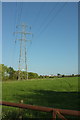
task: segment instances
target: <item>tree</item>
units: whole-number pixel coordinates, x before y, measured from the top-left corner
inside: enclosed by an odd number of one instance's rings
[[[65,75],[62,75],[62,77],[65,77]]]
[[[9,75],[8,77],[8,67],[3,64],[0,64],[0,68],[2,73],[1,72],[2,78],[2,80],[8,79]]]
[[[13,68],[11,67],[8,68],[9,79],[13,79],[14,78],[14,74],[15,72]]]
[[[72,74],[72,77],[74,77],[74,74]]]
[[[14,77],[14,72],[15,72],[13,68],[12,67],[8,67],[3,64],[0,64],[0,76],[2,77],[2,81],[3,80],[13,79]]]
[[[59,74],[58,72],[57,76],[61,75]]]
[[[0,64],[0,79],[5,80],[12,79],[10,80],[14,79],[17,80],[18,78],[19,71],[15,71],[12,67],[8,67],[3,64]],[[37,73],[29,72],[28,75],[29,79],[36,78],[38,78],[39,77]],[[22,78],[22,80],[27,78],[27,72],[25,71],[20,71],[20,73],[22,77],[21,80]],[[1,79],[1,77],[2,77],[2,78]]]
[[[36,73],[30,72],[28,73],[29,79],[35,78],[38,78],[38,74]]]
[[[2,65],[0,63],[0,82],[2,79]]]

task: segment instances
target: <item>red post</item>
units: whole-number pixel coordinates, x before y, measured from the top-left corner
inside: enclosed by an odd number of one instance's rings
[[[54,111],[52,111],[52,120],[56,120],[56,112]]]
[[[62,119],[63,120],[68,120],[62,115],[61,115],[59,111],[56,111],[56,112],[58,116],[58,118]]]

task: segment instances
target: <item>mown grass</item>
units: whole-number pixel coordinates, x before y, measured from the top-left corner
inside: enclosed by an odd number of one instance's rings
[[[52,107],[56,108],[65,109],[80,110],[79,105],[79,99],[80,101],[79,94],[79,84],[78,86],[79,78],[77,77],[65,77],[67,78],[63,77],[65,78],[59,78],[41,79],[35,80],[37,79],[25,81],[10,81],[4,82],[2,83],[3,87],[2,86],[3,96],[3,101],[6,101],[18,103],[21,101],[19,100],[24,100],[24,103],[27,104],[37,105],[41,106]],[[44,113],[36,111],[37,112],[29,110],[25,110],[25,112],[27,117],[34,117],[39,116],[41,117],[46,116],[47,113]],[[15,108],[3,107],[3,111],[6,111],[6,114],[8,110],[10,111],[17,110],[16,113],[18,110]],[[11,114],[13,114],[9,112],[9,116]],[[48,115],[49,117],[51,116],[49,115]],[[25,117],[25,114],[24,115]]]

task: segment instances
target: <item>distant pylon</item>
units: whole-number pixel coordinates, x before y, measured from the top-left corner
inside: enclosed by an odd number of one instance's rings
[[[20,44],[20,48],[19,59],[18,72],[18,80],[25,79],[29,80],[28,79],[28,65],[27,61],[28,63],[27,58],[27,42],[31,40],[27,40],[26,37],[27,34],[33,34],[29,32],[26,32],[26,28],[29,27],[25,24],[20,24],[22,25],[17,25],[16,28],[21,28],[21,31],[20,32],[16,32],[14,33],[19,35],[19,38],[15,40],[19,40]],[[24,71],[24,74],[22,74],[22,71]],[[18,36],[17,35],[17,37],[18,37]]]

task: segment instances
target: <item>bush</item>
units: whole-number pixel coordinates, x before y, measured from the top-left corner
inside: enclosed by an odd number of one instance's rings
[[[29,79],[36,78],[38,78],[38,74],[36,73],[29,72],[28,75]]]

